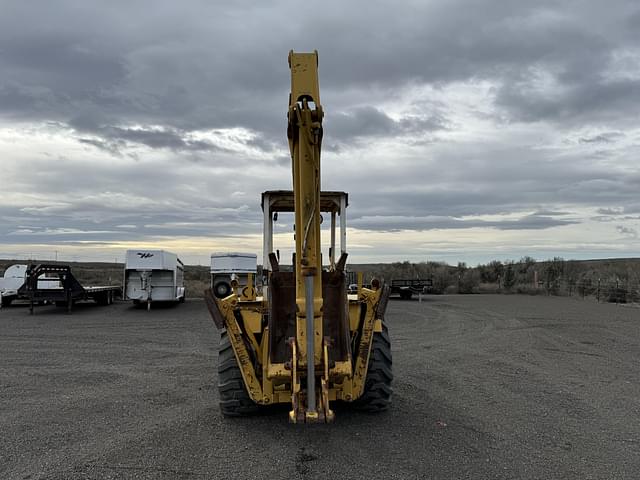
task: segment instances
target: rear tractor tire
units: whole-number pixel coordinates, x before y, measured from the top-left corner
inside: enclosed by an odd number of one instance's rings
[[[367,373],[363,395],[353,402],[353,406],[359,410],[372,413],[387,410],[391,402],[393,373],[392,372],[392,360],[391,345],[387,327],[383,321],[382,328],[382,332],[374,332],[373,337]]]
[[[218,384],[220,408],[223,415],[232,417],[243,416],[247,416],[255,414],[259,411],[259,407],[256,403],[252,401],[246,389],[240,368],[238,365],[234,352],[226,331],[221,334],[221,338],[219,348],[218,371]]]

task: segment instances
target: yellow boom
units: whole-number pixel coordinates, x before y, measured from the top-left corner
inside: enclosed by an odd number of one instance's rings
[[[389,290],[373,278],[370,288],[363,288],[360,280],[356,294],[347,295],[346,260],[346,209],[349,199],[345,192],[321,192],[320,162],[323,112],[319,95],[317,53],[289,52],[291,76],[287,132],[292,161],[293,191],[265,191],[261,197],[264,216],[264,251],[262,296],[257,295],[252,274],[244,282],[232,281],[232,294],[224,298],[215,298],[210,288],[204,294],[215,324],[221,331],[218,378],[221,410],[226,416],[252,414],[262,405],[290,402],[292,406],[289,417],[291,422],[331,422],[335,417],[329,403],[335,400],[350,402],[362,409],[372,411],[384,410],[389,406],[392,380],[390,343],[384,317]],[[295,219],[295,252],[292,269],[280,268],[279,259],[273,252],[273,224],[278,212],[293,212]],[[321,216],[323,212],[331,214],[331,242],[328,267],[323,268],[320,235]],[[335,261],[336,217],[340,217],[340,259]]]

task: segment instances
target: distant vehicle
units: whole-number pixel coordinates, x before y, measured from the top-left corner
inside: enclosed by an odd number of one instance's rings
[[[25,300],[29,298],[25,295],[19,294],[19,289],[26,283],[27,277],[28,265],[24,264],[16,264],[10,266],[5,270],[4,275],[0,280],[0,288],[1,306],[4,307],[10,306],[13,301],[18,300]],[[60,288],[58,278],[50,278],[42,277],[38,279],[39,288],[43,289],[50,288]]]
[[[115,297],[121,295],[121,287],[116,285],[98,286],[82,286],[71,272],[71,267],[67,265],[51,264],[40,264],[36,265],[29,265],[26,270],[26,281],[18,290],[18,298],[28,298],[30,303],[30,313],[33,313],[34,304],[53,303],[57,306],[66,307],[69,314],[75,303],[86,300],[91,300],[100,305],[108,305],[112,303]]]
[[[433,286],[433,279],[397,279],[391,281],[391,295],[399,295],[401,299],[410,299],[414,294],[427,293],[431,293]]]
[[[124,277],[124,289],[125,299],[132,300],[134,304],[146,303],[149,310],[152,302],[184,302],[186,294],[184,284],[184,264],[175,253],[162,250],[153,250],[140,249],[136,250],[127,250]]]
[[[253,253],[229,252],[218,252],[211,254],[211,287],[214,294],[217,298],[224,298],[230,295],[232,291],[231,281],[235,280],[241,288],[248,286],[248,274],[254,274],[253,287],[255,287],[257,272],[257,255]]]

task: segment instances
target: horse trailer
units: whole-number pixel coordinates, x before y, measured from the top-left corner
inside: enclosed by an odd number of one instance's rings
[[[146,303],[149,310],[152,302],[184,302],[185,298],[184,275],[184,265],[176,254],[162,250],[127,250],[124,277],[124,285],[125,299],[132,300],[135,305]]]
[[[257,255],[253,253],[223,252],[211,253],[211,287],[216,297],[220,298],[224,298],[232,293],[232,281],[235,280],[240,287],[244,287],[248,286],[248,282],[249,274],[253,274],[254,286],[257,273]]]

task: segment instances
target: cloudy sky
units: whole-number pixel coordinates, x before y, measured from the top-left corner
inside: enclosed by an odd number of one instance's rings
[[[322,189],[350,192],[348,247],[351,262],[439,260],[474,263],[525,256],[579,258],[640,256],[640,4],[636,1],[395,1],[313,2],[243,2],[65,1],[37,2],[1,0],[0,27],[0,258],[33,256],[74,260],[122,260],[126,248],[155,247],[176,251],[186,262],[206,264],[211,251],[238,250],[261,252],[261,191],[292,188],[286,132],[286,116],[290,79],[287,51],[319,51],[321,102],[325,108]],[[291,221],[278,221],[276,246],[289,248]]]

